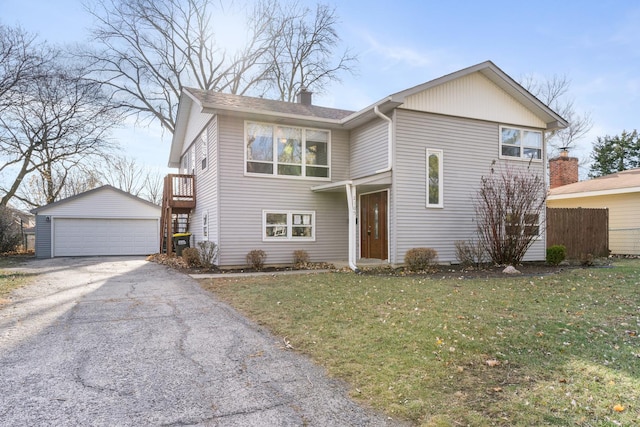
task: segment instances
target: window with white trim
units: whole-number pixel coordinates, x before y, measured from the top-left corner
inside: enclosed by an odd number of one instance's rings
[[[330,131],[326,130],[274,125],[254,122],[245,122],[245,173],[278,176],[315,178],[324,179],[330,178]]]
[[[433,208],[443,208],[443,150],[427,149],[426,152],[426,190],[426,206]]]
[[[191,163],[190,165],[191,169],[190,174],[195,175],[196,161],[196,155],[195,157],[196,152],[195,148],[195,144],[192,144],[190,151],[190,157]]]
[[[500,126],[500,157],[505,158],[509,158],[529,160],[542,160],[542,143],[543,139],[542,132],[533,130],[504,126]]]
[[[209,229],[208,212],[209,211],[204,211],[202,214],[202,226],[203,240],[206,241],[208,240]]]
[[[293,240],[300,241],[315,241],[315,211],[275,211],[263,210],[263,241],[289,241]]]
[[[207,166],[208,154],[208,134],[206,126],[200,136],[201,142],[201,166],[202,170],[206,170]]]
[[[522,219],[519,214],[507,213],[505,221],[505,234],[508,236],[517,236],[521,235],[528,236],[539,236],[540,230],[540,218],[539,214],[531,213],[525,213]]]
[[[188,149],[183,155],[181,165],[182,173],[184,174],[188,174],[189,172],[190,158],[190,153],[191,153]]]

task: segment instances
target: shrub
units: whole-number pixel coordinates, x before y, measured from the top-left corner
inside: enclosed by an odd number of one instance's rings
[[[594,263],[594,257],[592,254],[588,253],[584,254],[583,252],[580,257],[580,262],[582,266],[592,266]]]
[[[203,267],[207,267],[209,268],[215,266],[215,262],[217,258],[218,254],[219,248],[214,242],[208,241],[202,241],[197,243],[200,253],[200,262]]]
[[[436,250],[431,248],[414,248],[407,251],[405,255],[404,261],[407,267],[411,271],[421,271],[426,270],[435,265],[437,262],[438,255]]]
[[[196,267],[200,266],[200,254],[197,248],[186,247],[182,251],[182,257],[186,264],[190,267]]]
[[[307,267],[308,264],[310,259],[309,254],[304,250],[295,250],[293,253],[293,263],[294,267],[299,269]]]
[[[258,250],[253,250],[249,252],[246,256],[246,261],[248,266],[253,269],[259,271],[263,269],[265,260],[266,260],[267,254],[262,250],[256,249]]]
[[[488,261],[488,256],[484,247],[480,241],[466,240],[468,241],[456,241],[454,242],[456,254],[456,258],[461,265],[479,267]]]
[[[14,220],[13,215],[10,209],[5,207],[0,207],[0,253],[10,252],[15,250],[21,242],[21,235],[19,227]]]
[[[566,257],[566,247],[563,245],[554,245],[546,249],[546,263],[553,265],[557,265],[564,261]]]

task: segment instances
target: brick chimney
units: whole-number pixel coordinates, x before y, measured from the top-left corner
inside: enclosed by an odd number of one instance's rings
[[[549,160],[550,189],[551,189],[561,186],[578,182],[579,177],[578,172],[578,159],[574,157],[569,157],[568,152],[566,147],[563,147],[559,156]]]
[[[300,91],[297,95],[297,103],[305,105],[311,105],[312,103],[312,92],[308,91],[306,87],[302,86],[300,89]]]

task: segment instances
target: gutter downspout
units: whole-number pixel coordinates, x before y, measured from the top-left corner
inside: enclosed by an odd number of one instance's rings
[[[353,183],[345,183],[345,189],[347,194],[348,210],[348,262],[349,266],[354,272],[359,273],[360,271],[355,263],[356,257],[356,209],[356,187],[351,184]]]
[[[393,131],[393,122],[391,118],[380,112],[377,104],[373,110],[376,115],[384,120],[388,123],[388,164],[386,168],[374,172],[377,173],[382,173],[390,171],[392,169],[393,161],[393,147],[392,143]]]

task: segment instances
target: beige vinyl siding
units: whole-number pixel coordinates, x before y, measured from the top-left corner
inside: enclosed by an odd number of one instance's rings
[[[322,180],[262,176],[244,176],[244,120],[235,117],[225,116],[218,118],[219,152],[218,170],[220,209],[220,265],[244,265],[247,252],[256,249],[263,249],[267,254],[267,264],[291,263],[294,250],[302,249],[308,252],[312,261],[326,261],[346,259],[348,250],[348,213],[345,193],[313,193],[309,188],[327,182]],[[315,211],[315,242],[296,241],[278,242],[262,242],[263,210],[290,211]],[[340,130],[331,130],[331,174],[333,182],[348,179],[348,132]]]
[[[465,117],[494,122],[538,128],[545,128],[546,124],[531,111],[524,106],[506,92],[480,73],[476,72],[429,89],[408,97],[402,107],[409,109],[461,117]]]
[[[473,201],[482,176],[490,172],[492,161],[498,159],[498,134],[499,124],[475,120],[465,119],[398,109],[397,114],[394,177],[393,187],[395,199],[392,213],[391,238],[397,240],[391,246],[390,262],[403,263],[405,252],[413,247],[430,247],[437,250],[440,262],[456,262],[454,244],[455,240],[466,240],[475,237],[476,224]],[[426,208],[426,148],[443,150],[443,208]],[[545,253],[544,237],[539,237],[527,254],[525,260],[543,260]],[[542,173],[542,162],[531,165]],[[512,162],[516,166],[527,166],[522,162]]]
[[[628,194],[607,195],[571,198],[552,200],[547,200],[547,206],[551,208],[609,208],[609,249],[614,254],[640,255],[640,214],[640,193],[626,193]]]
[[[187,126],[186,131],[184,138],[184,144],[181,153],[181,157],[187,151],[193,142],[199,135],[209,121],[213,115],[209,113],[202,113],[198,107],[195,105],[190,109],[190,113]]]
[[[350,152],[351,164],[351,178],[356,179],[374,174],[378,170],[385,169],[388,165],[388,124],[381,119],[377,119],[351,132],[351,148]]]
[[[207,164],[207,168],[202,170],[203,144],[199,137],[196,143],[196,175],[195,179],[196,187],[196,207],[193,211],[191,218],[190,230],[193,234],[192,242],[196,243],[204,240],[202,218],[205,211],[208,213],[209,233],[207,240],[219,244],[219,210],[218,187],[218,167],[217,116],[214,116],[207,126],[208,145]]]

